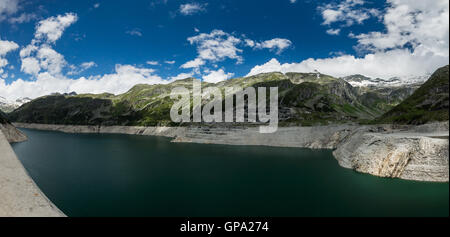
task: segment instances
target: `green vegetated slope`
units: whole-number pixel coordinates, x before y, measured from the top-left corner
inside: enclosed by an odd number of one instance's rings
[[[212,86],[219,87],[223,92],[226,87],[238,86],[243,88],[250,87],[279,87],[279,117],[282,125],[308,125],[370,121],[395,106],[403,99],[404,93],[409,93],[403,88],[392,88],[388,89],[378,88],[355,88],[342,79],[316,73],[285,73],[266,73],[248,77],[233,79],[214,84],[202,82],[202,89]],[[41,97],[23,105],[8,115],[12,121],[29,123],[91,125],[135,125],[144,126],[167,125],[178,125],[171,122],[170,117],[170,109],[175,101],[170,98],[170,93],[174,87],[184,86],[192,91],[192,85],[193,77],[162,85],[136,85],[127,92],[119,95],[106,94],[60,95],[53,95]]]
[[[434,121],[445,121],[449,120],[449,67],[448,65],[439,69],[418,89],[409,97],[397,106],[375,120],[376,123],[386,123],[409,124],[422,124]]]

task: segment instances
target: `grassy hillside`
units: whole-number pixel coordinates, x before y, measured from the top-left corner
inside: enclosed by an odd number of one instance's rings
[[[375,120],[376,123],[387,123],[410,124],[422,124],[434,121],[445,121],[449,119],[449,67],[448,65],[437,70],[430,78],[427,82],[426,82],[409,97],[397,106],[380,117]]]
[[[265,73],[249,77],[232,79],[215,84],[202,82],[202,89],[212,86],[217,86],[223,91],[225,87],[239,86],[243,88],[250,87],[279,87],[279,118],[282,125],[300,124],[307,125],[370,121],[393,107],[402,93],[395,94],[393,89],[386,95],[373,89],[359,90],[343,80],[326,75],[313,73]],[[54,95],[38,98],[20,107],[8,115],[12,121],[30,123],[60,124],[115,125],[136,125],[143,126],[166,125],[174,125],[170,119],[170,109],[174,102],[169,96],[172,89],[181,85],[192,91],[192,85],[193,77],[162,85],[136,85],[124,94],[116,95],[109,94]]]

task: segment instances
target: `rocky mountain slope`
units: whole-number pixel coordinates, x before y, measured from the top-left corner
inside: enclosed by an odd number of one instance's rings
[[[403,78],[398,77],[394,77],[387,79],[375,78],[375,79],[364,76],[359,74],[358,74],[348,76],[341,78],[346,81],[355,87],[396,87],[409,86],[413,84],[422,85],[431,75],[416,76],[402,77]]]
[[[243,88],[250,87],[279,87],[279,118],[282,125],[314,125],[334,123],[361,122],[372,120],[398,104],[403,98],[408,96],[413,92],[414,88],[356,88],[344,80],[319,73],[265,73],[249,77],[232,79],[214,84],[202,82],[202,89],[212,86],[218,87],[223,91],[225,87],[239,86]],[[136,85],[127,92],[120,95],[106,94],[84,94],[80,95],[72,94],[43,96],[25,104],[8,115],[12,121],[26,123],[57,124],[90,125],[114,125],[141,126],[174,125],[170,119],[170,109],[174,102],[169,96],[172,89],[181,85],[192,91],[192,77],[163,85]]]
[[[445,121],[449,120],[449,67],[448,65],[439,69],[418,89],[409,97],[397,106],[375,120],[378,123],[416,124],[422,124],[434,121]]]
[[[13,101],[8,100],[5,98],[0,96],[0,111],[7,113],[11,112],[16,109],[22,105],[31,101],[31,99],[29,98],[18,98],[17,100]]]

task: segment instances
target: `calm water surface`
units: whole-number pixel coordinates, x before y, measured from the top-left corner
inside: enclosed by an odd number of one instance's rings
[[[277,148],[253,146],[237,146],[170,143],[169,139],[163,138],[126,135],[70,134],[22,129],[30,137],[27,142],[14,144],[13,148],[30,174],[45,194],[68,216],[449,216],[449,183],[429,183],[380,178],[341,168],[333,157],[330,150],[315,150],[291,148]]]

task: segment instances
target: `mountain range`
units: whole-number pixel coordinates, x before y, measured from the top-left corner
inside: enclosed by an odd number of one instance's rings
[[[408,98],[381,117],[376,120],[377,123],[389,123],[412,124],[423,124],[432,121],[444,121],[449,120],[449,67],[448,65],[439,69],[432,75],[428,81],[427,81]]]
[[[239,86],[243,88],[250,87],[279,87],[279,115],[280,125],[300,125],[304,126],[343,123],[398,122],[403,122],[398,119],[379,119],[385,117],[385,113],[390,116],[398,116],[403,112],[398,108],[403,108],[408,105],[403,105],[408,99],[422,91],[424,86],[429,87],[438,86],[434,82],[437,74],[445,79],[445,67],[434,74],[429,81],[422,86],[418,81],[411,84],[397,83],[392,78],[392,82],[374,83],[378,79],[372,79],[359,75],[338,78],[318,73],[266,73],[214,83],[202,82],[202,90],[214,85],[222,90],[226,87]],[[170,109],[175,101],[170,98],[171,89],[180,86],[184,86],[192,92],[192,83],[195,78],[188,78],[167,84],[149,85],[144,84],[136,85],[124,94],[116,95],[106,93],[100,94],[54,94],[35,99],[25,104],[8,114],[8,118],[14,122],[52,124],[95,125],[133,125],[137,126],[176,125],[170,119]],[[439,108],[447,108],[447,121],[448,119],[448,90],[447,97],[438,99],[443,101]],[[436,98],[429,95],[423,95],[433,102]],[[441,120],[446,116],[429,118]],[[447,68],[447,85],[448,89],[448,65]]]
[[[0,97],[0,111],[4,111],[2,112],[7,113],[11,112],[16,109],[22,105],[31,101],[32,99],[26,97],[24,98],[19,98],[14,101],[7,100],[7,99],[1,96]]]

